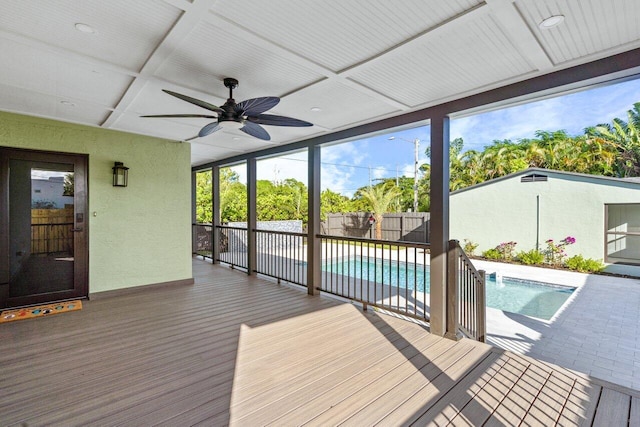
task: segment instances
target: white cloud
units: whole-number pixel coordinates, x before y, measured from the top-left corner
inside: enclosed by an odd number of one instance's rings
[[[273,181],[277,180],[281,181],[285,179],[292,178],[307,184],[308,178],[308,165],[307,152],[304,151],[271,158],[257,161],[257,179]]]
[[[363,171],[366,166],[360,166],[369,160],[369,141],[363,140],[322,147],[321,156],[322,167],[321,172],[321,185],[322,189],[330,189],[350,197],[352,196],[356,189],[362,186],[362,179]],[[368,174],[368,171],[363,172]]]

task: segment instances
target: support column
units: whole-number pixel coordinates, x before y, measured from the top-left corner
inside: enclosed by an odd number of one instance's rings
[[[256,163],[256,157],[249,157],[246,162],[247,174],[247,259],[248,275],[255,275],[255,272],[257,264],[257,254],[256,235],[255,230],[257,226],[256,197],[256,182],[257,178]]]
[[[219,231],[216,227],[220,225],[221,216],[220,203],[220,170],[219,166],[214,166],[212,169],[212,230],[213,235],[212,238],[212,260],[213,264],[219,264],[220,238]]]
[[[444,336],[446,329],[447,278],[447,251],[449,236],[449,118],[443,115],[430,118],[431,140],[430,213],[430,321],[430,330],[434,335]]]
[[[196,229],[195,225],[197,221],[197,210],[196,201],[197,189],[196,191],[197,185],[197,179],[196,181],[197,172],[192,171],[191,176],[191,200],[192,210],[191,214],[192,220],[192,254],[195,254],[196,250]]]
[[[321,164],[321,150],[319,146],[311,145],[308,149],[308,221],[307,252],[307,291],[309,295],[316,295],[318,292],[316,288],[321,286],[321,240],[316,237],[320,232],[320,204],[320,196],[321,192],[320,188]]]

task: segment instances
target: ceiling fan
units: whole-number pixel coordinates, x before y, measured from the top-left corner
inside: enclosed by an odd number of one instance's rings
[[[262,97],[250,99],[237,103],[233,98],[233,91],[238,85],[238,80],[231,78],[224,78],[224,84],[229,90],[229,99],[220,107],[216,106],[209,103],[189,96],[163,89],[163,92],[213,112],[217,115],[188,114],[144,115],[140,117],[165,118],[208,118],[217,120],[206,125],[200,130],[197,136],[187,139],[186,141],[209,135],[223,128],[237,129],[254,137],[264,140],[270,140],[270,135],[261,125],[301,127],[313,126],[312,123],[289,117],[262,113],[276,106],[281,99],[277,97]]]

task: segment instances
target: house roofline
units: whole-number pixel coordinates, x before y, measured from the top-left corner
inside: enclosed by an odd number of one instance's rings
[[[564,171],[549,169],[532,167],[493,179],[454,191],[449,194],[452,195],[460,193],[508,179],[527,174],[536,173],[550,175],[554,175],[557,177],[571,177],[592,180],[604,181],[610,183],[632,185],[640,186],[640,181],[631,180],[622,178],[611,177]]]

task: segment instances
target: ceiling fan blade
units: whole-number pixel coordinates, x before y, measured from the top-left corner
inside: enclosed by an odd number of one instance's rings
[[[218,117],[216,116],[207,115],[187,114],[168,114],[164,115],[143,115],[139,117],[148,118],[212,118],[214,119]]]
[[[303,127],[313,126],[313,124],[309,122],[289,117],[283,116],[274,115],[266,114],[260,114],[256,115],[247,117],[247,120],[254,123],[264,125],[280,126]]]
[[[203,137],[211,134],[219,130],[220,128],[219,123],[217,122],[213,122],[206,125],[199,131],[198,136],[199,137]]]
[[[182,140],[184,141],[182,142],[186,142],[199,138],[199,136],[197,135],[192,137]]]
[[[198,99],[171,91],[162,88],[162,91],[168,94],[178,98],[185,101],[201,107],[221,114],[221,113],[225,112],[219,107],[214,105]]]
[[[262,97],[245,100],[239,103],[234,107],[235,113],[241,113],[244,115],[255,115],[260,114],[276,106],[280,102],[280,98],[276,97]]]
[[[259,125],[245,120],[244,126],[240,130],[254,137],[264,140],[268,141],[270,140],[270,136],[266,130]]]

